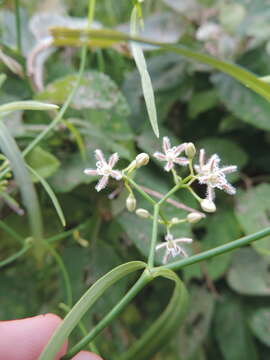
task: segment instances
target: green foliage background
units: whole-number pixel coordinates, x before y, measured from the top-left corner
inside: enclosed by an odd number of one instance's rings
[[[148,222],[137,218],[125,210],[125,193],[108,200],[108,195],[117,188],[115,182],[100,195],[94,191],[94,179],[83,175],[83,168],[94,166],[93,151],[97,148],[103,149],[106,155],[118,151],[123,167],[139,152],[152,153],[160,147],[160,140],[155,138],[149,124],[138,72],[125,47],[114,47],[104,49],[90,48],[83,80],[62,122],[26,158],[27,164],[49,182],[63,209],[67,224],[64,230],[50,201],[37,177],[33,177],[40,201],[46,239],[66,231],[64,238],[53,242],[53,247],[61,256],[69,276],[74,300],[78,299],[95,280],[117,265],[130,260],[144,260],[149,250],[151,228]],[[219,153],[224,164],[237,164],[240,172],[231,178],[238,190],[234,198],[219,193],[217,199],[218,211],[192,228],[185,224],[176,235],[192,236],[195,241],[192,253],[207,250],[270,225],[270,157],[269,153],[270,103],[231,78],[208,67],[175,54],[147,48],[145,54],[155,93],[161,137],[167,134],[174,143],[191,140],[198,147],[204,147],[208,154]],[[269,266],[270,243],[268,237],[250,246],[186,268],[178,275],[185,280],[190,293],[189,311],[185,323],[155,359],[182,360],[253,360],[270,358],[270,281]],[[270,74],[269,52],[270,10],[268,1],[182,0],[145,0],[144,8],[145,30],[144,37],[159,41],[177,41],[196,50],[209,52],[216,57],[236,62],[261,77]],[[42,267],[37,264],[31,250],[15,261],[0,269],[0,319],[19,318],[49,311],[64,315],[58,304],[67,301],[64,280],[58,264],[50,252],[46,253]],[[86,17],[87,1],[45,1],[21,1],[22,53],[16,52],[16,30],[13,2],[2,2],[0,12],[0,50],[24,68],[32,47],[43,40],[49,26],[61,25],[65,15],[65,26],[74,27],[73,17]],[[35,90],[29,79],[18,75],[10,60],[0,63],[0,72],[8,75],[0,90],[0,103],[29,99],[41,100],[62,105],[75,83],[79,60],[79,50],[67,47],[54,49],[44,64],[44,89]],[[161,279],[145,289],[111,326],[98,337],[96,344],[106,359],[124,350],[141,334],[165,307],[171,291],[171,285]],[[18,111],[5,117],[4,122],[22,150],[52,121],[53,113]],[[97,1],[95,19],[98,26],[127,30],[132,6],[132,1],[118,0]],[[110,291],[83,320],[88,330],[121,299],[134,280],[132,276],[113,287]],[[159,164],[153,160],[146,170],[140,170],[136,179],[138,183],[164,194],[172,185]],[[20,217],[2,194],[0,201],[1,223],[9,226],[24,238],[30,237],[25,215]],[[21,244],[0,225],[0,258],[4,260],[20,249]],[[17,202],[21,202],[17,184],[11,179],[6,190]],[[193,199],[187,195],[179,193],[174,200],[196,207]],[[180,217],[185,211],[166,206],[165,212]],[[141,207],[147,206],[143,199],[137,198]],[[40,74],[43,66],[37,65],[35,71]],[[80,339],[78,331],[70,342]],[[40,15],[41,11],[51,13],[47,17]]]

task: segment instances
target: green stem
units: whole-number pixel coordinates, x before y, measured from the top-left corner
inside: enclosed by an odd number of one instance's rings
[[[173,270],[178,270],[186,266],[190,265],[206,260],[215,256],[221,255],[228,252],[238,248],[249,244],[255,241],[270,235],[270,227],[265,229],[231,242],[198,254],[182,260],[178,261],[163,266],[161,267]]]
[[[127,293],[121,300],[102,320],[93,328],[89,334],[73,347],[71,349],[62,359],[69,359],[72,357],[82,349],[90,342],[109,324],[113,321],[113,320],[124,308],[142,289],[144,287],[152,280],[152,276],[149,275],[149,270],[145,270],[141,276],[137,281]]]
[[[158,230],[158,221],[159,207],[160,207],[157,203],[154,207],[154,215],[153,222],[152,237],[151,242],[149,255],[148,260],[148,265],[151,269],[154,265],[155,249],[157,240]]]
[[[19,0],[15,0],[15,8],[16,26],[16,40],[17,50],[20,55],[22,50],[21,35],[21,27],[20,10],[20,2]]]
[[[182,187],[183,187],[183,185],[181,181],[180,183],[179,183],[176,185],[166,194],[164,196],[158,203],[160,205],[161,205],[171,196]]]
[[[51,237],[45,240],[49,243],[51,243],[60,240],[64,239],[72,235],[74,231],[83,229],[84,228],[88,225],[88,221],[85,223],[81,224],[78,226],[72,229],[56,235]]]
[[[72,307],[72,302],[73,304],[72,297],[72,290],[70,281],[69,276],[64,263],[61,257],[53,247],[47,243],[46,244],[46,245],[49,251],[54,258],[59,267],[59,268],[62,273],[64,283],[66,292],[66,301],[69,307]]]
[[[0,262],[0,268],[1,268],[11,263],[16,260],[27,252],[32,246],[33,245],[28,244],[24,246],[20,249],[20,250],[6,259]]]
[[[149,202],[153,205],[156,205],[156,201],[151,198],[148,194],[141,189],[139,185],[135,184],[137,183],[135,182],[130,178],[126,176],[123,176],[123,178],[129,182],[137,191],[138,192],[140,193],[145,200]]]
[[[194,197],[198,202],[201,202],[202,200],[195,192],[189,185],[185,187],[187,188],[185,189],[189,189],[188,190]]]
[[[145,200],[152,204],[154,207],[157,204],[155,200],[154,200],[145,192],[144,192],[136,182],[130,178],[126,176],[124,176],[124,179],[128,182],[143,196]],[[165,216],[162,211],[159,211],[159,214],[162,219],[166,225],[168,222]],[[128,189],[128,185],[126,183],[126,185]]]

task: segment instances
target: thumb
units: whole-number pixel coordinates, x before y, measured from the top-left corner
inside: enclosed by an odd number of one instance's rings
[[[0,359],[11,360],[37,360],[42,351],[52,335],[55,329],[61,321],[59,317],[53,314],[47,314],[18,320],[6,321],[0,321]],[[57,355],[56,359],[58,359],[66,353],[67,343],[65,343]]]
[[[103,359],[98,356],[98,355],[91,353],[90,353],[86,351],[83,351],[79,352],[76,356],[71,359],[74,360],[101,360]]]

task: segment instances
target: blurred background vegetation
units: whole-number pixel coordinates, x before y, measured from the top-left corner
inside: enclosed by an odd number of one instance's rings
[[[61,257],[70,279],[74,302],[100,276],[118,264],[135,259],[144,259],[148,252],[151,223],[136,217],[125,210],[125,193],[114,183],[100,195],[94,191],[94,179],[83,175],[83,168],[94,166],[93,150],[101,147],[107,155],[117,151],[124,167],[140,152],[152,153],[160,148],[160,140],[156,139],[150,127],[143,98],[139,75],[127,45],[123,44],[104,49],[89,48],[85,72],[80,87],[62,121],[45,139],[27,155],[26,162],[50,184],[62,206],[68,225],[63,229],[50,200],[37,178],[33,178],[41,205],[45,237],[49,238],[58,234],[65,234],[52,244]],[[184,141],[193,141],[197,147],[205,147],[207,154],[219,153],[224,165],[237,164],[240,171],[230,177],[238,189],[236,197],[232,197],[219,193],[217,199],[218,210],[191,229],[186,223],[176,235],[192,236],[195,241],[191,253],[209,249],[270,225],[270,135],[270,103],[231,78],[207,66],[176,55],[143,45],[155,93],[161,136],[168,135],[175,144]],[[263,239],[251,246],[184,269],[178,274],[187,283],[191,301],[188,315],[183,325],[163,350],[154,359],[179,360],[265,360],[270,358],[270,239]],[[0,105],[9,101],[29,99],[42,100],[62,105],[73,87],[78,69],[80,49],[68,47],[45,47],[50,27],[84,28],[86,19],[88,1],[54,0],[22,0],[20,5],[21,31],[21,52],[18,48],[14,2],[2,0],[0,4],[0,73],[7,76],[0,90]],[[235,62],[262,77],[270,74],[270,2],[266,0],[146,0],[143,6],[145,27],[141,34],[145,38],[166,42],[178,42],[199,51],[206,52],[220,59]],[[33,253],[29,250],[21,258],[0,268],[0,319],[13,319],[50,311],[63,315],[58,303],[67,301],[61,268],[51,253],[47,254],[42,267],[37,266]],[[117,320],[98,337],[96,343],[106,360],[121,352],[141,334],[163,309],[170,295],[171,285],[161,279],[148,287],[126,309]],[[21,245],[16,236],[5,228],[6,224],[24,239],[31,235],[23,212],[18,185],[11,177],[7,183],[0,183],[0,225],[0,259],[4,260],[19,250]],[[7,116],[3,120],[22,150],[52,121],[54,113],[18,111]],[[128,33],[132,2],[127,0],[98,0],[96,6],[95,21],[93,25],[97,28],[114,28]],[[124,294],[135,279],[130,278],[115,285],[84,319],[85,326],[90,329]],[[146,170],[139,170],[137,178],[138,183],[163,194],[173,185],[157,162],[153,160]],[[198,205],[186,194],[180,193],[173,198],[194,208]],[[181,217],[183,210],[166,205],[166,213]],[[31,78],[25,75],[25,69],[31,67]],[[138,198],[140,207],[147,207],[143,200]],[[79,333],[74,335],[73,340],[78,339]]]

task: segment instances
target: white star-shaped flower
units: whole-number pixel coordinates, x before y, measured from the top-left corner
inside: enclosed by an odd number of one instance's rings
[[[165,247],[166,249],[165,254],[163,258],[163,263],[165,264],[168,260],[170,256],[175,257],[180,254],[181,254],[185,257],[189,257],[188,256],[186,252],[182,247],[177,244],[182,243],[191,243],[193,239],[189,238],[183,238],[173,239],[173,237],[171,234],[167,234],[165,238],[166,241],[156,246],[156,250],[159,250]]]
[[[101,150],[97,149],[96,151],[95,149],[95,156],[97,160],[96,165],[97,169],[85,169],[84,172],[86,175],[95,176],[101,176],[101,178],[97,185],[95,187],[98,192],[106,187],[107,184],[110,176],[116,180],[120,180],[122,177],[122,173],[118,170],[113,170],[113,168],[118,161],[119,157],[117,153],[112,154],[107,162],[104,157],[103,153]]]
[[[187,144],[185,143],[182,144],[177,146],[171,147],[170,141],[168,137],[163,137],[163,149],[164,153],[158,152],[156,152],[152,155],[156,158],[161,161],[165,161],[168,163],[164,166],[165,171],[171,171],[174,166],[174,164],[185,165],[183,166],[188,165],[189,161],[186,157],[179,157],[179,156],[185,149]]]
[[[234,172],[237,170],[237,166],[226,166],[221,168],[219,167],[220,159],[217,154],[212,155],[206,163],[205,160],[205,150],[201,148],[199,159],[199,165],[195,165],[194,167],[198,175],[198,180],[200,184],[207,184],[207,200],[213,201],[215,197],[214,187],[219,189],[223,190],[229,194],[232,195],[236,193],[236,189],[228,182],[225,175]]]

